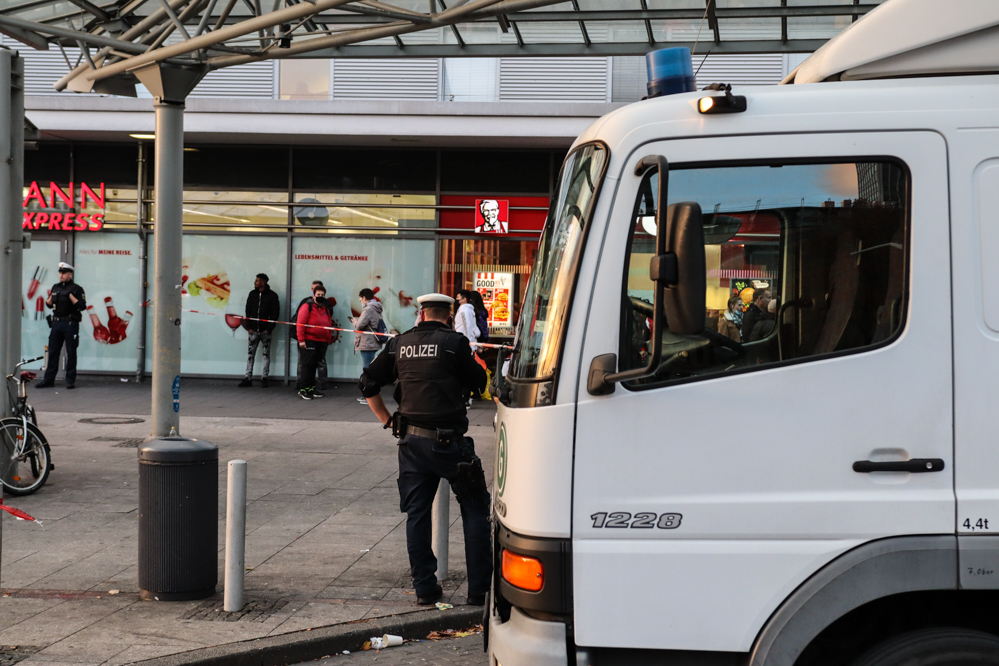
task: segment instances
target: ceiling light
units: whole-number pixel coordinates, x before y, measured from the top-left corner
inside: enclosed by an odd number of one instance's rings
[[[154,134],[148,134],[134,133],[129,135],[130,137],[138,139],[147,139],[152,140],[156,138]]]

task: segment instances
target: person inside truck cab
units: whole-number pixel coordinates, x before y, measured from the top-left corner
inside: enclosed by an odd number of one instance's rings
[[[726,310],[719,315],[717,331],[736,342],[742,342],[741,329],[744,316],[742,298],[737,295],[733,295],[728,301]]]
[[[753,295],[753,301],[745,313],[743,318],[742,333],[742,341],[747,342],[760,339],[765,336],[762,334],[763,326],[756,333],[756,337],[754,337],[754,329],[758,322],[771,319],[775,319],[775,315],[769,312],[768,307],[772,298],[770,289],[757,289]]]

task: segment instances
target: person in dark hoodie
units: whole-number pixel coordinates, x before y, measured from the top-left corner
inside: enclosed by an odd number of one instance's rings
[[[237,385],[242,388],[251,386],[257,347],[262,344],[263,365],[260,385],[264,388],[268,387],[268,378],[270,367],[270,349],[272,332],[280,315],[280,307],[278,294],[269,288],[267,274],[261,273],[256,276],[253,289],[248,295],[245,310],[245,318],[241,324],[248,332],[248,354],[245,378]],[[258,321],[262,319],[269,321]]]

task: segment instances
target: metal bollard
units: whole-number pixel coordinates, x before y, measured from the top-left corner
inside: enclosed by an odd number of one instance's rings
[[[247,469],[246,460],[231,460],[228,464],[225,573],[224,594],[224,612],[237,612],[242,610],[244,602],[245,540]]]
[[[432,508],[432,545],[434,554],[437,560],[437,578],[439,582],[447,581],[448,568],[449,509],[450,491],[450,483],[445,479],[441,479],[439,487]]]

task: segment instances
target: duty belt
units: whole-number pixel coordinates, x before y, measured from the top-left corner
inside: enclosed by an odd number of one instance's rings
[[[400,439],[406,435],[413,435],[430,439],[441,444],[450,444],[456,440],[460,441],[460,436],[456,437],[455,429],[430,429],[412,425],[407,422],[405,417],[396,413],[389,422],[392,428],[393,435]]]

